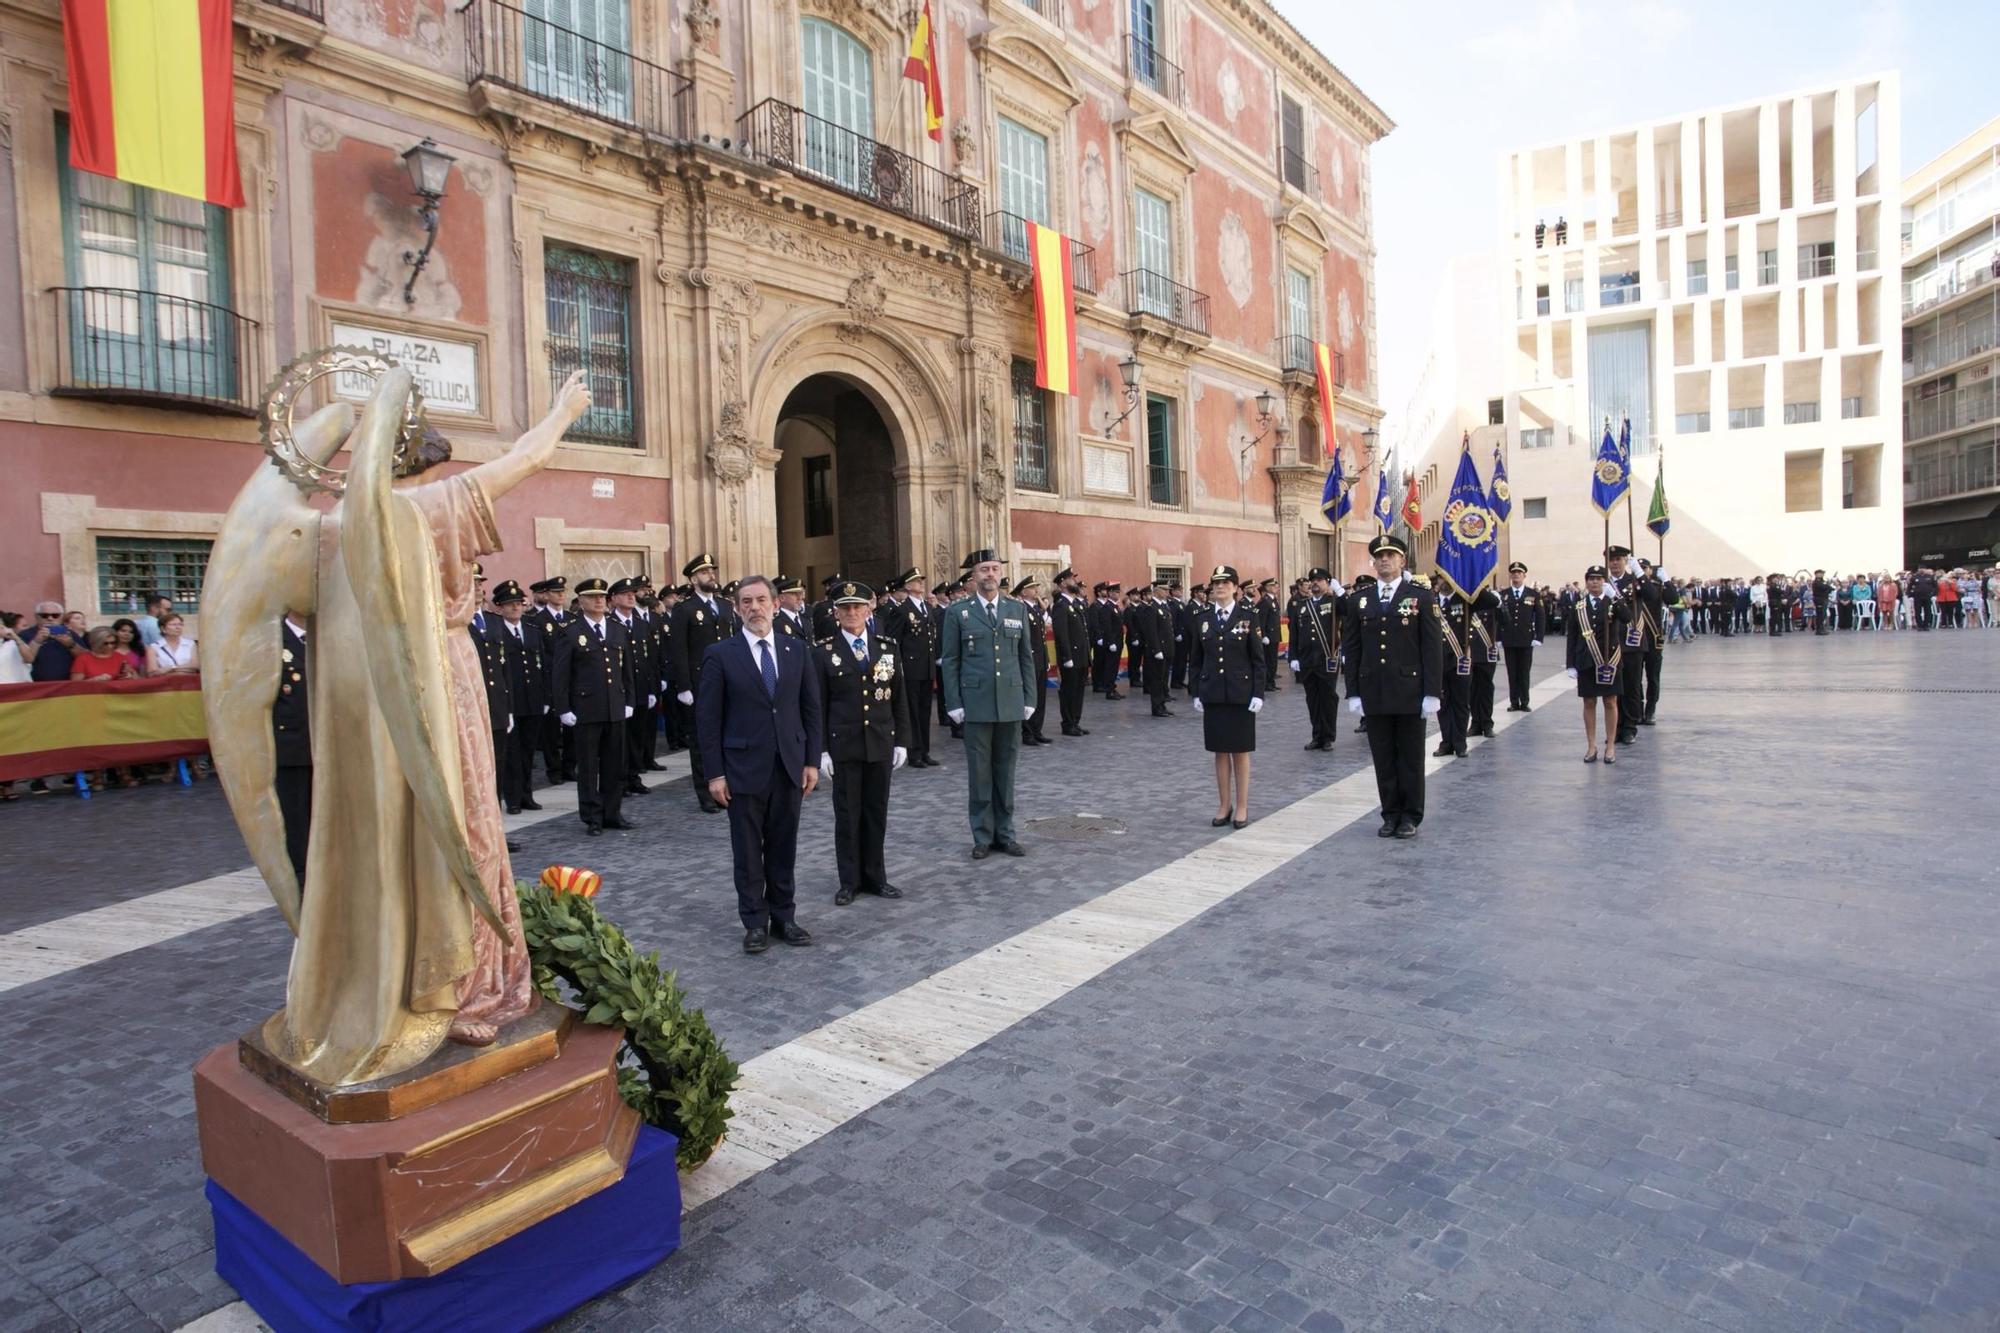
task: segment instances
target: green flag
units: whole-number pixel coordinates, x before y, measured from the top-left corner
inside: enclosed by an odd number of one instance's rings
[[[1646,526],[1657,536],[1663,538],[1668,532],[1670,525],[1670,517],[1668,503],[1664,488],[1663,458],[1660,462]]]

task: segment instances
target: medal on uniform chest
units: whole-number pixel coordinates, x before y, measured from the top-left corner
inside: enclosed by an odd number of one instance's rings
[[[694,618],[698,624],[705,622],[705,612],[698,609],[695,613]]]
[[[892,679],[894,672],[894,664],[893,659],[885,655],[877,658],[872,669],[874,679],[881,682],[886,682]]]

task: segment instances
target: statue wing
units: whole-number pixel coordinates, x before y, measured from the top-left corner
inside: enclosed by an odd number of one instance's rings
[[[316,609],[320,517],[279,469],[259,466],[226,513],[210,555],[202,598],[202,692],[210,750],[230,808],[253,860],[293,932],[297,933],[302,891],[287,852],[284,820],[275,793],[276,759],[272,717],[281,677],[282,619],[288,610],[306,616]],[[293,432],[302,451],[320,462],[332,456],[346,439],[354,414],[346,404],[336,404],[315,414]]]
[[[342,556],[357,601],[372,612],[381,637],[367,657],[374,693],[422,820],[441,850],[454,883],[503,940],[508,931],[488,897],[475,862],[466,826],[435,546],[425,519],[414,503],[392,489],[395,443],[412,380],[408,371],[398,367],[383,375],[354,432],[343,507]]]

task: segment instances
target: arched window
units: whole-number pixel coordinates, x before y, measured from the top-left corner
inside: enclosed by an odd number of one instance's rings
[[[860,191],[869,179],[874,128],[872,61],[868,48],[846,30],[819,18],[805,17],[802,22],[803,109],[807,115],[805,168],[850,190]]]

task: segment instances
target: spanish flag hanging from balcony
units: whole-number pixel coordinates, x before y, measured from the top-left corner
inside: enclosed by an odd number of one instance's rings
[[[936,29],[929,0],[924,0],[910,46],[904,69],[905,77],[916,81],[924,87],[926,131],[930,139],[941,142],[944,113],[940,66],[937,52]]]
[[[63,0],[63,25],[71,95],[70,162],[77,169],[228,207],[244,206],[234,139],[232,0]]]
[[[1077,375],[1077,346],[1074,320],[1075,300],[1071,243],[1065,235],[1030,221],[1024,222],[1032,271],[1037,329],[1037,386],[1043,389],[1068,395],[1074,394]]]
[[[1323,436],[1323,456],[1332,457],[1337,453],[1338,445],[1335,426],[1335,406],[1337,395],[1335,377],[1336,355],[1328,344],[1316,341],[1313,345],[1316,383],[1319,400],[1319,413]]]

